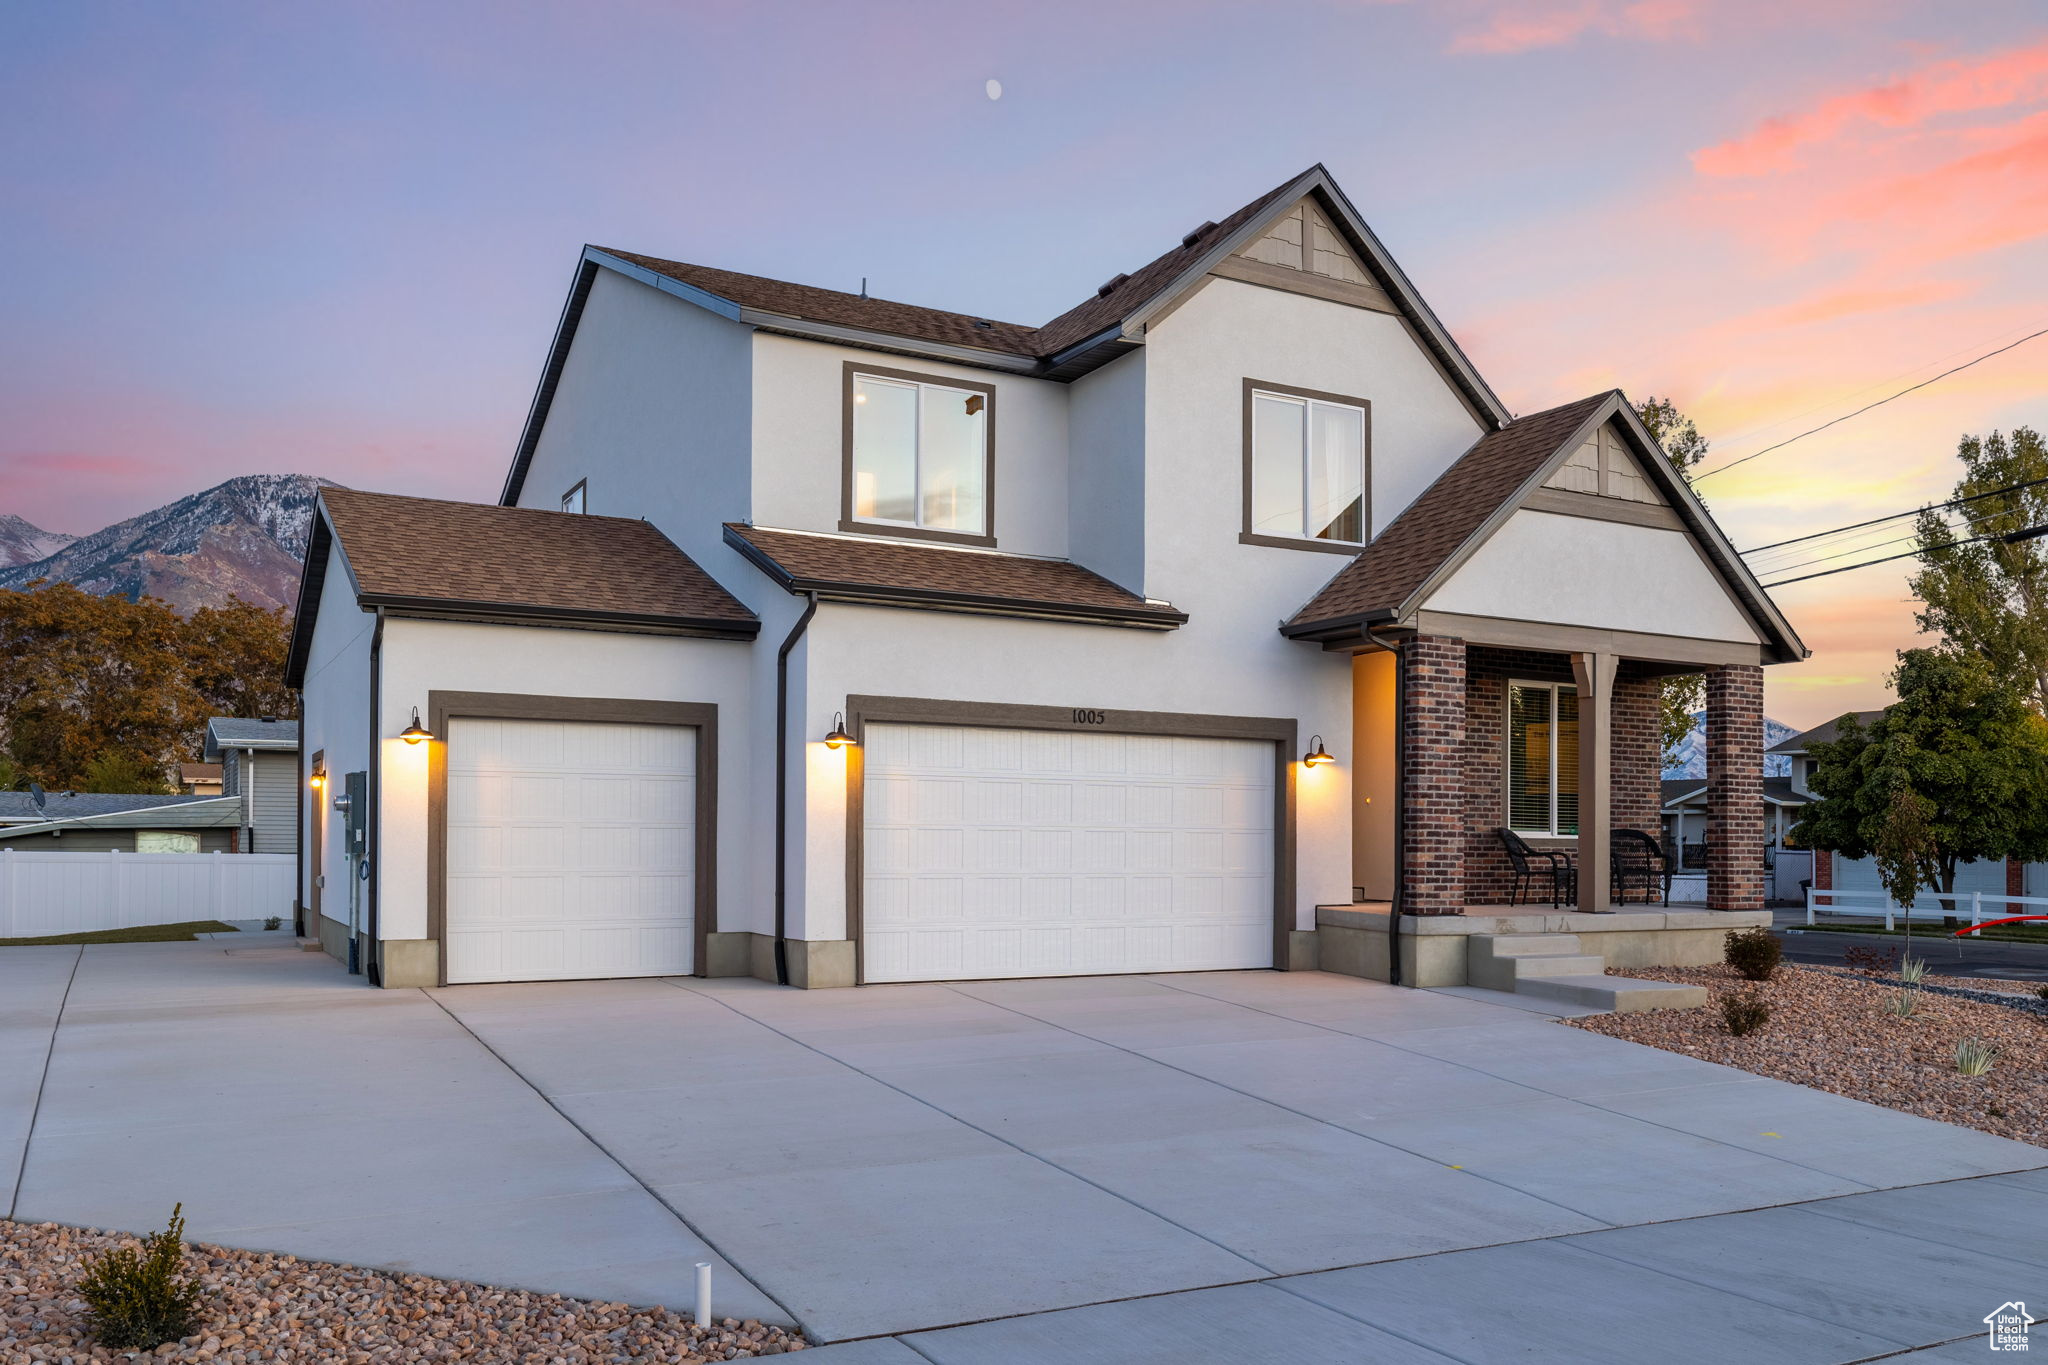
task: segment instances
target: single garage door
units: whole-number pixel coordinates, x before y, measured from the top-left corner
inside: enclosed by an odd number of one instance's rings
[[[1272,742],[1076,732],[873,724],[864,735],[863,963],[865,980],[877,982],[1270,967],[1273,955],[1275,754]]]
[[[696,729],[678,726],[459,718],[451,721],[447,744],[446,892],[443,943],[450,983],[684,974],[693,970]]]

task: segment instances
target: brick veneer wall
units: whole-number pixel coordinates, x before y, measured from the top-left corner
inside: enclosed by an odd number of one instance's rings
[[[1706,674],[1706,730],[1708,781],[1707,843],[1708,847],[1708,908],[1716,910],[1756,910],[1764,907],[1764,822],[1762,800],[1762,669],[1758,664],[1724,665]]]
[[[1400,756],[1403,791],[1401,854],[1404,910],[1415,915],[1458,914],[1465,903],[1463,831],[1465,808],[1465,777],[1462,760],[1466,743],[1467,653],[1463,640],[1420,634],[1402,645],[1404,751]]]
[[[1813,887],[1818,890],[1832,889],[1832,853],[1826,850],[1813,850]]]
[[[1509,681],[1574,682],[1569,655],[1475,646],[1467,650],[1465,859],[1464,880],[1467,905],[1505,905],[1514,890],[1514,873],[1494,831],[1506,824],[1506,751],[1507,687]],[[1611,707],[1610,818],[1612,828],[1639,828],[1655,838],[1661,836],[1661,730],[1658,681],[1626,661],[1617,671]],[[1535,847],[1576,853],[1577,840],[1570,838],[1528,840]]]

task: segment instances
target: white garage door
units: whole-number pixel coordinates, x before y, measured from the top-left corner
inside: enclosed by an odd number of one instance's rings
[[[693,970],[696,730],[689,727],[578,722],[454,719],[447,740],[446,892],[444,946],[450,983],[683,974]]]
[[[1274,912],[1274,748],[1271,742],[1087,733],[875,724],[865,734],[864,979],[874,982],[1271,967]]]

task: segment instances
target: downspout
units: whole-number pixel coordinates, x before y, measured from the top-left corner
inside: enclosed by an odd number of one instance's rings
[[[818,594],[813,591],[806,594],[806,605],[777,653],[777,696],[775,761],[776,783],[775,809],[774,960],[776,984],[788,985],[786,935],[787,885],[786,850],[787,841],[788,733],[788,657],[804,633],[818,607]]]
[[[247,853],[256,853],[253,807],[256,779],[254,762],[255,749],[246,747],[242,752],[239,784],[242,794],[243,831],[246,835],[240,852]]]
[[[1405,838],[1406,779],[1408,747],[1406,701],[1409,659],[1407,641],[1395,641],[1395,703],[1396,707],[1394,797],[1394,845],[1396,872],[1388,924],[1389,985],[1402,985],[1400,926],[1406,898],[1407,870]]]
[[[297,776],[295,837],[294,934],[298,937],[305,937],[305,903],[308,893],[306,882],[307,802],[306,793],[308,789],[307,750],[304,741],[303,698],[299,707],[301,736],[295,766]]]
[[[370,719],[366,795],[369,804],[364,823],[366,839],[365,857],[370,873],[365,883],[365,912],[364,923],[368,946],[362,957],[364,970],[370,985],[381,986],[381,963],[378,908],[381,870],[378,864],[381,818],[381,646],[385,622],[384,608],[375,608],[375,621],[370,647]]]

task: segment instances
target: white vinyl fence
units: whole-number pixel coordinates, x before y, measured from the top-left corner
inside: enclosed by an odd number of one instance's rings
[[[1886,929],[1895,929],[1897,920],[1940,919],[1951,915],[1965,919],[1973,926],[1987,921],[2029,915],[2048,914],[2048,898],[1998,894],[1982,891],[1936,892],[1923,890],[1915,893],[1915,904],[1910,910],[1894,903],[1885,891],[1809,889],[1806,900],[1808,924],[1815,924],[1817,914],[1849,915],[1864,919],[1882,917]]]
[[[37,937],[200,920],[242,920],[291,917],[296,858],[291,854],[76,852],[32,852],[0,850],[0,938]]]

